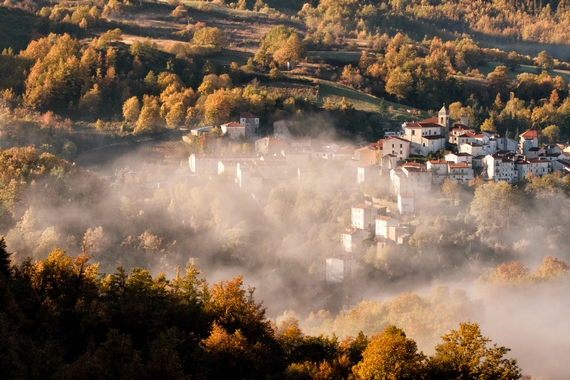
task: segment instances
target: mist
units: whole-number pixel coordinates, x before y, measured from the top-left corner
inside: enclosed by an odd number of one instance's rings
[[[562,359],[570,344],[565,335],[570,325],[566,316],[569,306],[564,293],[569,279],[503,286],[477,281],[481,276],[490,274],[499,264],[515,260],[534,270],[547,254],[568,261],[567,240],[562,228],[568,219],[566,195],[558,193],[515,205],[518,218],[511,231],[489,230],[481,233],[481,225],[469,211],[474,189],[462,189],[457,202],[451,204],[434,185],[431,194],[422,197],[416,216],[396,217],[410,228],[410,243],[390,248],[379,260],[370,255],[371,246],[357,247],[352,254],[359,258],[354,277],[348,283],[332,284],[325,282],[325,259],[346,255],[339,238],[340,232],[350,224],[350,207],[368,200],[356,180],[356,163],[349,159],[313,159],[303,168],[299,179],[292,176],[277,182],[268,193],[266,205],[256,202],[251,195],[241,190],[231,178],[198,176],[189,171],[187,158],[176,157],[166,160],[147,146],[131,152],[123,149],[116,159],[104,149],[87,170],[77,169],[67,177],[52,177],[36,182],[24,191],[24,206],[14,211],[14,223],[4,231],[9,251],[14,252],[14,262],[20,262],[27,256],[44,259],[54,246],[76,256],[87,246],[93,262],[99,262],[101,273],[113,273],[119,265],[127,269],[143,267],[155,275],[162,272],[172,279],[178,267],[194,264],[211,284],[243,275],[245,286],[256,288],[255,299],[262,301],[270,318],[277,319],[285,313],[294,314],[307,334],[355,335],[361,330],[370,335],[378,332],[389,323],[399,324],[426,354],[432,353],[441,335],[469,320],[481,324],[483,334],[499,345],[511,348],[511,356],[517,358],[523,374],[558,379],[570,377]],[[313,139],[313,144],[349,145],[327,132]],[[345,314],[339,310],[343,297],[355,298],[361,305]],[[381,176],[378,183],[390,180]],[[546,219],[557,226],[545,225]]]

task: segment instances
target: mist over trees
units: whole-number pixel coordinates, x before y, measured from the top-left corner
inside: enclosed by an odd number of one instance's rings
[[[464,115],[472,127],[515,139],[526,129],[538,130],[541,143],[555,143],[570,138],[569,57],[543,43],[567,43],[569,10],[564,2],[390,1],[245,1],[208,3],[96,1],[90,5],[6,0],[0,8],[0,228],[0,338],[0,365],[11,378],[252,378],[293,379],[396,378],[521,378],[516,356],[529,374],[568,373],[559,355],[569,347],[555,335],[567,326],[551,314],[563,315],[568,281],[568,202],[570,179],[557,172],[540,177],[529,175],[515,185],[485,182],[478,176],[467,187],[448,180],[418,203],[418,214],[399,220],[409,233],[409,242],[379,249],[371,238],[353,248],[357,259],[350,284],[326,284],[324,260],[346,254],[338,235],[350,225],[350,207],[374,199],[396,208],[385,177],[357,184],[354,160],[311,160],[296,178],[276,183],[262,203],[239,189],[230,176],[193,176],[185,171],[190,153],[253,153],[253,140],[230,140],[219,127],[246,112],[260,116],[259,136],[271,135],[273,121],[287,119],[293,137],[312,137],[315,141],[345,145],[378,140],[408,120],[429,116],[445,102],[455,123]],[[187,130],[204,125],[213,126],[210,134],[193,137]],[[517,52],[509,48],[524,42],[539,44]],[[493,345],[481,330],[509,348]],[[486,47],[495,43],[507,44],[505,50]],[[350,310],[338,311],[350,297]]]
[[[490,340],[482,336],[477,324],[466,323],[442,337],[443,342],[436,347],[436,354],[429,358],[418,352],[414,341],[406,337],[404,330],[391,325],[369,339],[360,332],[356,338],[348,337],[340,342],[337,338],[305,336],[299,329],[295,320],[290,318],[276,325],[265,318],[265,310],[253,297],[254,289],[244,290],[241,276],[209,286],[198,270],[189,265],[183,274],[179,267],[174,279],[168,280],[162,273],[153,278],[146,269],[134,268],[130,273],[121,268],[111,275],[99,274],[98,265],[89,263],[89,255],[85,253],[72,257],[55,248],[46,259],[32,262],[29,258],[19,265],[9,266],[5,260],[9,254],[0,240],[0,297],[4,306],[0,312],[0,328],[3,338],[0,360],[4,373],[12,378],[42,378],[54,376],[61,378],[111,377],[119,379],[137,376],[150,379],[159,376],[175,379],[194,378],[262,379],[271,376],[275,378],[345,378],[353,374],[363,379],[391,376],[415,378],[436,374],[452,378],[459,376],[497,376],[507,379],[521,378],[516,360],[503,358],[508,351],[505,347],[486,347]]]

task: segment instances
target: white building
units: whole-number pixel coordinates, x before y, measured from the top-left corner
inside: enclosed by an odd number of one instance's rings
[[[289,147],[290,148],[282,149],[282,153],[285,158],[285,160],[289,166],[294,169],[306,168],[310,160],[310,154],[302,151],[302,150]]]
[[[377,214],[377,209],[372,206],[363,204],[359,204],[351,207],[351,218],[352,226],[359,229],[367,229],[373,225],[375,221]]]
[[[203,154],[192,154],[189,158],[189,162],[190,170],[195,173],[202,174],[216,175],[219,169],[218,164],[220,160],[229,161],[234,161],[236,162],[255,158],[258,156],[254,154],[235,154],[231,153],[227,154],[221,154],[205,153]]]
[[[409,213],[413,214],[415,211],[414,199],[414,195],[412,194],[398,194],[398,209],[401,215],[402,214]]]
[[[476,131],[470,127],[466,125],[462,124],[455,124],[451,129],[448,140],[451,144],[459,145],[459,138],[469,132],[473,133]]]
[[[367,164],[369,165],[362,166],[358,166],[357,169],[357,181],[359,184],[367,180],[373,179],[378,177],[380,173],[380,167],[374,164]]]
[[[467,153],[471,155],[472,156],[476,156],[490,154],[496,152],[488,152],[482,144],[471,142],[467,143],[464,143],[460,145],[459,150],[460,153]]]
[[[389,176],[392,169],[395,169],[397,166],[397,160],[398,160],[397,156],[391,154],[387,154],[387,155],[382,156],[379,162],[380,170],[380,175],[383,176]]]
[[[249,192],[256,192],[262,189],[263,185],[263,179],[261,174],[257,173],[253,164],[249,162],[245,162],[241,163],[238,163],[236,171],[236,182],[242,191]]]
[[[265,137],[255,141],[255,152],[259,154],[280,154],[283,149],[288,147],[290,145],[285,141],[277,138],[271,137]]]
[[[445,155],[445,159],[446,161],[456,163],[456,164],[465,163],[470,167],[472,166],[472,155],[468,153],[449,153]]]
[[[368,145],[355,151],[354,156],[355,160],[357,160],[359,166],[364,166],[372,164],[378,164],[382,151],[380,147],[376,146]]]
[[[432,174],[432,184],[437,185],[442,184],[447,177],[448,173],[448,162],[445,160],[431,160],[427,162],[427,168]]]
[[[330,258],[326,259],[326,282],[337,283],[350,282],[353,276],[353,272],[356,264],[356,260],[351,257],[342,257],[338,258]]]
[[[484,166],[486,169],[487,178],[491,179],[496,182],[505,181],[509,183],[515,183],[518,179],[518,173],[515,168],[514,161],[510,159],[504,155],[497,154],[489,155],[485,156],[484,162]]]
[[[351,253],[356,246],[361,243],[365,240],[369,238],[369,234],[366,230],[358,229],[353,227],[349,227],[344,230],[341,234],[340,239],[343,246],[346,252]]]
[[[223,124],[220,126],[223,133],[227,135],[230,139],[239,139],[240,137],[244,137],[246,136],[245,129],[245,125],[238,123],[234,122],[230,122],[230,123]]]
[[[448,178],[459,183],[466,184],[472,180],[474,176],[474,171],[467,163],[463,162],[461,163],[448,163]]]
[[[390,174],[391,186],[391,193],[395,195],[404,193],[419,194],[428,192],[431,188],[431,172],[424,167],[426,166],[416,163],[408,163],[400,167],[391,170]]]
[[[445,148],[445,136],[443,135],[445,127],[439,124],[433,119],[428,119],[420,122],[406,123],[403,126],[405,139],[410,141],[410,154],[420,155],[425,156],[429,154]]]
[[[519,153],[523,154],[523,155],[527,156],[530,148],[534,148],[538,147],[538,132],[533,130],[528,130],[518,136],[520,137],[519,144]]]
[[[390,228],[396,229],[399,224],[398,220],[387,216],[381,216],[376,218],[375,234],[377,238],[384,238],[389,239],[390,233]]]
[[[542,176],[549,173],[553,171],[553,164],[549,159],[534,158],[524,159],[524,157],[520,157],[519,159],[515,161],[515,166],[518,175],[517,179],[519,180],[525,177],[530,173],[535,176]]]
[[[410,141],[402,138],[398,137],[391,136],[383,140],[382,145],[382,155],[390,154],[395,155],[398,160],[406,160],[410,155]]]
[[[238,161],[228,160],[222,159],[218,161],[218,175],[222,175],[223,174],[231,178],[235,178],[237,174],[237,169]]]
[[[515,140],[504,137],[502,137],[494,136],[493,138],[496,142],[496,150],[498,151],[500,150],[505,151],[516,152],[518,147],[518,143]],[[493,153],[495,152],[490,152]]]

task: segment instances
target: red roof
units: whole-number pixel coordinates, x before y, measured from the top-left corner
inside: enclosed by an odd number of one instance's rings
[[[520,137],[524,137],[526,139],[531,139],[538,138],[538,132],[534,130],[528,130],[521,134],[520,133]]]
[[[409,142],[409,140],[404,139],[400,137],[394,136],[390,136],[388,137],[383,141],[386,141],[394,139],[400,140],[405,142]]]
[[[443,126],[437,123],[437,117],[434,123],[433,121],[432,123],[431,119],[426,119],[428,120],[418,122],[406,123],[404,127],[407,128],[411,129],[411,128],[415,129],[422,128],[440,128]]]
[[[244,112],[240,114],[240,118],[257,118],[259,117],[249,112]]]
[[[419,123],[433,123],[438,124],[438,121],[439,123],[438,117],[433,117],[419,121]]]
[[[386,140],[382,139],[379,139],[381,140],[377,140],[379,141],[375,143],[370,143],[370,146],[374,147],[378,147],[382,148],[383,144],[383,142]]]
[[[269,138],[268,145],[268,146],[275,147],[285,147],[289,145],[287,142],[279,139],[273,138]]]
[[[449,163],[449,168],[468,168],[468,164],[464,162],[462,163],[456,163],[458,164],[453,163]]]

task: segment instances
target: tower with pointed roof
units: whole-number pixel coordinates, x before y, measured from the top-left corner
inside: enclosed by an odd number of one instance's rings
[[[438,124],[442,125],[443,127],[442,135],[446,136],[446,139],[449,132],[449,127],[450,119],[449,112],[446,108],[444,103],[443,106],[438,113]]]

